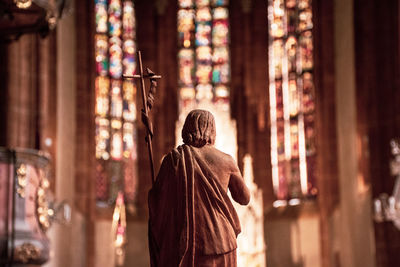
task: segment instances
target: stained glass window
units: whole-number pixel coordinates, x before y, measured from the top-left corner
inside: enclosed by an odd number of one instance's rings
[[[95,138],[96,144],[96,202],[98,206],[109,206],[114,204],[120,190],[124,191],[126,203],[134,205],[137,179],[136,126],[136,86],[132,81],[122,81],[122,74],[131,75],[135,74],[136,66],[135,20],[134,5],[132,1],[124,0],[95,0],[95,17],[96,21],[95,50],[96,71],[95,88],[96,104],[95,102],[96,126]]]
[[[221,101],[228,103],[229,93],[229,89],[228,84],[230,80],[229,49],[229,38],[228,1],[214,0],[180,0],[178,14],[178,35],[179,53],[178,52],[179,70],[180,102],[183,109],[194,105],[204,99],[214,102]]]
[[[268,10],[269,32],[269,71],[270,83],[269,87],[270,101],[271,133],[271,151],[273,186],[277,199],[283,201],[314,196],[318,193],[315,184],[315,159],[316,155],[315,142],[315,129],[313,68],[314,64],[313,58],[312,13],[311,0],[269,0]]]
[[[180,136],[180,131],[187,113],[194,108],[201,108],[206,109],[212,112],[215,118],[217,126],[217,130],[216,147],[231,155],[236,158],[237,149],[236,134],[236,126],[234,122],[230,117],[229,95],[230,71],[229,28],[229,21],[228,0],[178,0],[177,24],[178,36],[178,53],[179,75],[178,81],[179,87],[179,102],[180,112],[179,121],[177,127],[177,144],[181,143]],[[218,138],[218,136],[224,136],[224,138]]]

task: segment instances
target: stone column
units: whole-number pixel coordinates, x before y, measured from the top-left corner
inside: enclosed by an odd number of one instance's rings
[[[356,267],[360,266],[369,267],[375,266],[372,228],[371,209],[371,195],[370,188],[366,187],[363,179],[359,172],[357,156],[358,150],[357,121],[356,96],[355,69],[355,55],[353,19],[354,14],[353,9],[353,1],[341,0],[335,0],[335,50],[336,96],[336,116],[337,130],[340,203],[339,235],[340,241],[340,266],[347,267]]]
[[[57,63],[55,67],[57,68],[57,98],[52,101],[57,101],[57,116],[56,152],[57,163],[55,173],[55,196],[57,201],[61,201],[65,200],[72,206],[72,222],[68,225],[54,224],[51,229],[50,234],[52,250],[51,259],[45,267],[71,267],[69,266],[81,267],[85,266],[85,253],[84,222],[81,215],[74,208],[75,190],[75,155],[76,107],[75,103],[76,99],[76,80],[75,61],[76,57],[75,34],[75,13],[73,8],[72,12],[59,21],[57,28]]]

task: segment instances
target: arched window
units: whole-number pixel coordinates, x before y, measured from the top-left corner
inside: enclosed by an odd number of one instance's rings
[[[318,193],[315,184],[315,158],[316,154],[315,143],[314,111],[315,107],[314,98],[313,70],[314,64],[313,58],[312,11],[311,0],[269,0],[268,10],[269,32],[269,70],[270,84],[269,88],[270,102],[271,132],[271,152],[273,181],[274,191],[278,200],[288,200],[314,196]]]
[[[230,75],[229,24],[228,0],[178,0],[178,52],[179,74],[179,95],[180,115],[177,130],[177,143],[179,143],[180,137],[180,129],[187,114],[191,110],[195,108],[204,108],[210,110],[215,116],[217,127],[217,135],[216,146],[235,157],[237,148],[236,141],[236,131],[235,126],[230,119],[229,92]]]
[[[135,54],[136,50],[135,35],[136,34],[134,5],[132,1],[110,0],[95,0],[95,24],[96,28],[95,41],[95,59],[96,63],[95,96],[96,100],[95,107],[95,114],[96,132],[94,133],[96,142],[96,179],[95,192],[97,205],[106,207],[114,203],[119,191],[124,191],[125,201],[129,204],[133,204],[136,195],[137,169],[136,165],[137,157],[136,122],[136,88],[134,82],[122,80],[122,74],[133,75],[136,70],[136,63]]]

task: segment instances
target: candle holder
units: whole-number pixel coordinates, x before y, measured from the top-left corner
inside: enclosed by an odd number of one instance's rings
[[[392,139],[390,143],[393,158],[390,163],[391,175],[396,176],[396,179],[391,197],[386,193],[379,194],[379,197],[374,199],[374,220],[377,222],[392,221],[396,228],[400,230],[400,139]]]

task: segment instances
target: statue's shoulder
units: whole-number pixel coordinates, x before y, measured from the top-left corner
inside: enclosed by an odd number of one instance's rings
[[[210,146],[210,151],[213,151],[210,153],[214,153],[223,160],[227,161],[234,162],[234,160],[231,155],[228,154],[212,146],[211,148]]]
[[[228,168],[232,171],[236,171],[237,169],[237,165],[235,161],[232,156],[214,147],[210,147],[208,150],[209,155],[211,156],[210,159],[218,164],[221,164],[221,166],[224,166]]]
[[[167,154],[165,155],[164,159],[169,160],[171,161],[173,165],[177,165],[180,160],[182,157],[183,146],[182,145],[173,149]]]

